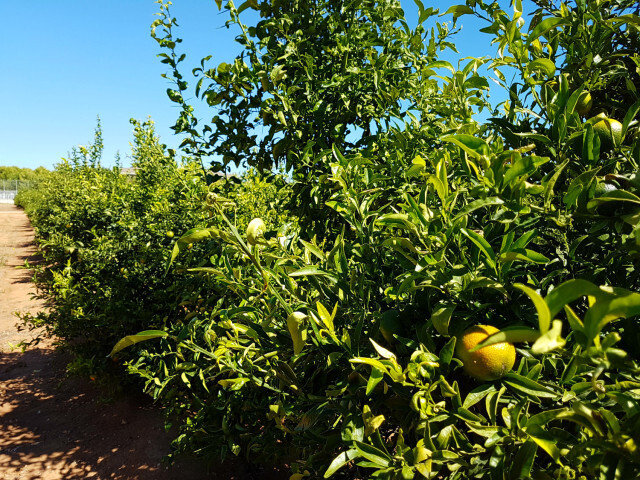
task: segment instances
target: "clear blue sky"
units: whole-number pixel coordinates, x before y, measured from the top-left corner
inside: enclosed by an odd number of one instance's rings
[[[180,142],[169,129],[177,115],[177,107],[167,99],[165,92],[170,85],[161,76],[166,70],[156,57],[159,52],[157,44],[150,36],[150,26],[159,7],[153,0],[109,0],[100,2],[89,0],[0,0],[0,18],[4,19],[0,33],[0,93],[0,166],[13,165],[34,168],[38,166],[53,167],[74,145],[85,144],[92,138],[97,114],[101,117],[105,144],[104,163],[111,164],[118,150],[126,165],[131,137],[130,117],[144,119],[151,116],[164,143],[174,147]],[[224,27],[225,15],[218,12],[214,0],[175,0],[172,10],[180,25],[179,35],[185,40],[181,47],[187,54],[186,73],[205,55],[212,54],[216,63],[231,60],[238,51],[233,39],[236,33]],[[458,20],[465,26],[456,43],[464,56],[482,56],[491,53],[488,36],[477,32],[478,24],[468,15]],[[409,20],[415,19],[413,0],[403,0]],[[461,0],[435,2],[442,11]]]

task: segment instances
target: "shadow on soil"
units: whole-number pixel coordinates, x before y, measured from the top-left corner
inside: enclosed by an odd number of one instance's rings
[[[193,461],[183,460],[168,470],[160,461],[168,453],[169,437],[164,430],[160,412],[144,396],[130,397],[108,404],[100,403],[98,390],[85,380],[66,377],[65,366],[69,359],[52,349],[35,348],[24,352],[0,353],[0,462],[9,479],[34,480],[45,477],[78,480],[88,478],[122,480],[192,480],[207,479],[230,480],[285,480],[289,475],[255,471],[248,466],[229,463],[218,464],[212,471]],[[59,476],[47,477],[44,472],[56,472]]]

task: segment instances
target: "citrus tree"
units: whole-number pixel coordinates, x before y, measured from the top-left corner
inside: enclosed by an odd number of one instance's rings
[[[130,370],[146,378],[149,393],[168,400],[178,412],[191,411],[177,446],[290,464],[297,479],[305,476],[394,478],[632,478],[638,474],[638,344],[639,282],[635,266],[639,244],[638,164],[636,62],[623,52],[637,44],[637,16],[625,2],[579,2],[571,7],[540,2],[528,23],[518,1],[510,14],[497,5],[475,1],[448,9],[455,18],[473,14],[483,17],[499,51],[494,59],[471,59],[458,69],[429,55],[438,38],[416,46],[423,83],[405,90],[412,105],[390,123],[383,108],[375,128],[353,143],[343,129],[332,137],[319,133],[311,150],[305,133],[285,157],[296,181],[317,194],[315,213],[325,230],[293,229],[255,219],[244,234],[228,219],[230,203],[220,196],[209,204],[217,226],[195,230],[176,242],[171,260],[179,269],[188,245],[198,240],[211,254],[206,266],[192,271],[219,286],[214,307],[187,314],[188,323],[125,338],[113,351],[156,336],[158,344],[140,344],[142,354],[130,362]],[[234,24],[243,10],[256,9],[267,19],[243,28],[242,41],[252,53],[229,68],[227,91],[218,87],[219,69],[210,71],[211,96],[234,90],[241,96],[279,81],[293,90],[316,77],[298,78],[305,52],[297,47],[297,30],[280,43],[277,36],[295,23],[288,10],[307,6],[248,2],[226,7]],[[484,125],[474,121],[473,112],[483,105],[487,80],[476,73],[486,64],[510,98]],[[402,31],[404,23],[394,2],[360,3],[378,12],[361,18],[366,33],[389,18]],[[259,106],[284,106],[268,118],[284,137],[294,118],[279,116],[298,114],[273,91]],[[338,19],[349,32],[351,5],[334,14],[323,9],[322,22]],[[246,84],[232,82],[264,62],[271,67]],[[165,9],[156,27],[171,28],[173,23]],[[403,61],[393,42],[379,46]],[[381,65],[368,73],[379,81],[386,73]],[[505,68],[518,72],[514,82],[506,82]],[[378,95],[389,95],[397,85],[388,82]],[[422,21],[434,13],[418,3]],[[436,67],[452,72],[450,77],[435,77]],[[348,84],[337,83],[346,91],[337,104],[351,96]],[[264,41],[263,51],[253,44],[252,34]],[[370,44],[352,47],[364,56]],[[315,10],[303,7],[302,19]],[[268,49],[286,49],[277,57]],[[287,85],[288,74],[300,80]],[[220,116],[228,128],[236,123]],[[264,40],[257,34],[269,25]],[[317,37],[304,35],[305,45]]]
[[[418,25],[409,27],[398,2],[251,2],[219,4],[239,33],[242,52],[232,64],[201,65],[194,91],[216,110],[212,123],[200,126],[185,99],[188,87],[167,3],[152,27],[175,85],[168,96],[183,107],[175,129],[187,135],[184,146],[200,161],[213,154],[220,169],[237,161],[268,171],[281,164],[287,174],[266,181],[250,176],[242,188],[198,174],[176,175],[176,166],[153,144],[139,147],[141,175],[132,183],[80,162],[67,178],[83,196],[69,211],[75,213],[69,236],[57,237],[67,207],[32,215],[48,232],[58,263],[70,262],[59,275],[59,298],[66,299],[52,325],[64,327],[66,319],[92,318],[82,326],[95,344],[125,365],[182,425],[175,449],[210,455],[233,455],[290,468],[292,478],[591,479],[635,478],[640,474],[639,281],[640,223],[637,57],[639,18],[630,1],[582,1],[558,5],[540,1],[528,21],[518,0],[507,13],[501,5],[476,0],[447,9],[454,22],[474,14],[488,22],[483,30],[498,48],[494,58],[469,58],[455,66],[437,58],[439,49],[453,47],[450,26],[432,21],[437,11],[418,2]],[[138,261],[127,245],[150,248],[148,276],[141,269],[130,289],[150,303],[123,296],[131,304],[117,311],[97,299],[117,290],[121,277],[101,274],[114,264],[100,256],[119,244],[122,258]],[[474,114],[487,107],[488,79],[478,73],[484,65],[509,98],[481,123]],[[108,221],[113,191],[126,191],[127,221]],[[143,306],[153,313],[146,322],[110,324]],[[90,190],[98,177],[105,186]]]
[[[488,88],[487,81],[476,73],[481,60],[473,60],[454,77],[452,65],[437,59],[441,51],[455,48],[450,39],[452,31],[448,23],[429,21],[440,12],[420,5],[418,24],[410,26],[398,1],[369,1],[344,3],[324,1],[271,2],[247,1],[238,6],[231,2],[216,2],[228,15],[227,27],[235,29],[241,51],[232,63],[211,64],[212,56],[203,57],[200,67],[193,70],[195,87],[189,88],[188,77],[180,68],[186,56],[177,51],[176,20],[170,16],[169,3],[161,3],[160,17],[152,26],[152,34],[164,50],[160,57],[170,68],[169,77],[176,85],[168,91],[169,98],[182,106],[182,112],[174,127],[174,131],[187,135],[182,144],[190,154],[202,159],[213,158],[211,169],[220,170],[232,164],[254,167],[263,172],[282,166],[292,177],[293,189],[289,206],[310,226],[322,232],[331,217],[319,212],[327,198],[327,188],[320,186],[329,173],[328,159],[334,146],[344,153],[367,151],[390,162],[398,153],[395,147],[407,125],[419,124],[421,118],[437,118],[459,123],[469,119],[473,110],[487,107],[483,92]],[[447,127],[436,121],[413,129],[411,137],[402,139],[413,147],[429,145]],[[200,125],[185,93],[193,93],[215,112],[211,122]],[[242,21],[245,16],[259,19],[249,26]],[[447,88],[437,88],[440,81],[447,82]],[[404,162],[401,156],[396,161],[400,167]]]

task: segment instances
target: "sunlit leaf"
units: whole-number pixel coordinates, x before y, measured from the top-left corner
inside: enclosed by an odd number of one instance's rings
[[[540,332],[541,334],[545,334],[549,328],[552,318],[552,314],[545,300],[533,289],[523,284],[516,283],[514,286],[526,294],[530,298],[534,305],[538,314],[538,320]]]
[[[140,342],[152,339],[159,338],[163,338],[168,336],[167,332],[159,330],[146,330],[134,335],[130,335],[123,338],[116,343],[109,355],[112,356],[123,349]]]

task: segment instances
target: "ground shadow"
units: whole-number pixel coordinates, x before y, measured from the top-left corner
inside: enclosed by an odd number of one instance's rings
[[[100,403],[99,391],[88,381],[67,376],[64,370],[69,358],[50,348],[35,348],[24,352],[0,353],[0,464],[7,477],[34,480],[45,478],[62,478],[72,480],[88,478],[122,480],[168,480],[172,479],[189,480],[211,479],[228,480],[266,480],[287,479],[288,475],[261,471],[243,464],[225,463],[210,468],[194,461],[180,460],[171,469],[162,464],[162,459],[169,451],[169,436],[164,430],[160,411],[144,396],[131,396],[108,404]],[[45,476],[44,472],[58,472],[58,476]]]

